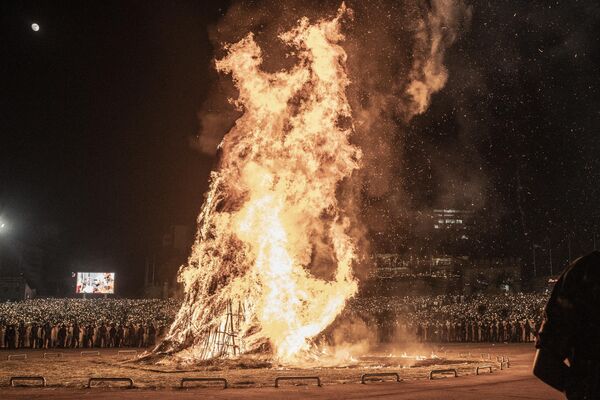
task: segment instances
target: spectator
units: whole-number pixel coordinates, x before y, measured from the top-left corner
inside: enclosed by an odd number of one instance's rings
[[[516,293],[516,294],[457,296],[446,295],[434,296],[425,296],[365,297],[352,299],[344,313],[360,317],[378,325],[382,338],[389,336],[390,330],[401,328],[400,324],[407,325],[398,330],[411,332],[420,342],[506,342],[533,341],[538,330],[544,304],[547,296],[536,293],[528,294]],[[409,326],[401,321],[411,321]]]
[[[541,312],[546,301],[546,295],[517,293],[515,294],[458,296],[448,295],[430,296],[360,297],[352,299],[344,312],[349,316],[358,316],[377,326],[382,341],[392,340],[399,331],[421,342],[533,342],[541,322]],[[20,302],[10,302],[0,303],[0,347],[11,348],[93,347],[154,346],[173,320],[180,305],[175,300],[135,299],[34,299]]]

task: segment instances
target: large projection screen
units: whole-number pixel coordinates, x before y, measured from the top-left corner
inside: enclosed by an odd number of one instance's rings
[[[76,293],[114,294],[115,273],[79,272],[77,274]]]

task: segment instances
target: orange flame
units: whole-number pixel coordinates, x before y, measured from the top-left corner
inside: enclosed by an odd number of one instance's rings
[[[184,285],[185,299],[167,339],[171,352],[194,359],[230,356],[259,349],[261,345],[268,344],[280,362],[298,362],[311,348],[311,340],[331,324],[357,290],[357,283],[352,270],[356,256],[355,241],[349,234],[350,220],[339,207],[335,189],[359,167],[361,151],[348,142],[352,133],[351,112],[345,92],[349,82],[345,71],[346,53],[339,43],[344,39],[340,29],[340,21],[351,12],[342,4],[335,18],[311,24],[306,17],[294,28],[278,37],[293,50],[298,63],[290,70],[271,73],[263,71],[261,50],[251,33],[238,42],[227,47],[228,55],[216,62],[216,70],[231,75],[240,95],[233,103],[243,113],[221,143],[222,157],[218,171],[212,173],[211,186],[199,218],[199,229],[188,264],[181,268],[179,278]]]

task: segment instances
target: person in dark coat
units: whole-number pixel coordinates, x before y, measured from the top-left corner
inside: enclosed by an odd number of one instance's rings
[[[108,332],[109,338],[107,347],[116,347],[115,342],[116,344],[116,330],[115,325],[116,324],[112,323]]]
[[[19,335],[18,336],[18,348],[24,348],[25,346],[26,331],[26,327],[23,321],[21,321],[18,327],[18,331]]]
[[[65,345],[67,334],[67,330],[65,325],[63,324],[61,324],[60,328],[59,328],[57,336],[58,342],[58,347],[63,348],[65,347]]]
[[[600,398],[600,252],[596,251],[575,261],[562,273],[555,285],[545,309],[545,317],[536,342],[537,351],[533,371],[534,375],[557,390],[564,392],[569,400],[588,400]]]
[[[79,339],[79,326],[77,322],[74,322],[73,325],[73,335],[71,343],[71,347],[76,348],[80,346]]]
[[[16,344],[15,342],[16,340],[16,331],[15,327],[11,324],[12,325],[8,325],[8,326],[5,333],[5,347],[9,348],[10,349],[14,349]]]
[[[43,348],[47,348],[46,349],[51,347],[51,338],[52,328],[49,322],[48,321],[44,324],[43,335],[44,335],[43,342]]]

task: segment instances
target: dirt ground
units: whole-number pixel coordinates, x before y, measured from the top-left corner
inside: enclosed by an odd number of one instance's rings
[[[431,348],[441,358],[413,362],[414,366],[408,366],[405,358],[374,358],[360,365],[332,368],[291,369],[287,368],[232,368],[222,367],[176,369],[126,362],[132,355],[117,355],[115,350],[101,350],[99,356],[81,356],[79,351],[65,350],[60,358],[43,358],[43,351],[33,350],[20,352],[0,351],[0,398],[5,399],[153,399],[190,399],[200,397],[206,399],[375,399],[563,399],[561,395],[537,380],[530,373],[534,350],[531,344],[462,344]],[[134,380],[134,389],[123,389],[124,382],[86,388],[90,377],[128,377]],[[10,387],[9,379],[15,376],[44,376],[48,387]],[[189,383],[189,388],[179,389],[183,377],[221,377],[227,379],[229,388],[225,389],[218,383]],[[403,382],[375,380],[360,384],[362,373],[398,372]],[[319,376],[322,386],[318,388],[315,381],[282,381],[279,388],[273,387],[276,376]],[[455,368],[460,376],[446,375],[430,381],[427,377],[431,369]],[[503,355],[510,359],[510,367],[501,369],[496,357]],[[9,354],[28,354],[25,360],[7,360]],[[492,365],[492,374],[487,369],[476,376],[475,367]]]

